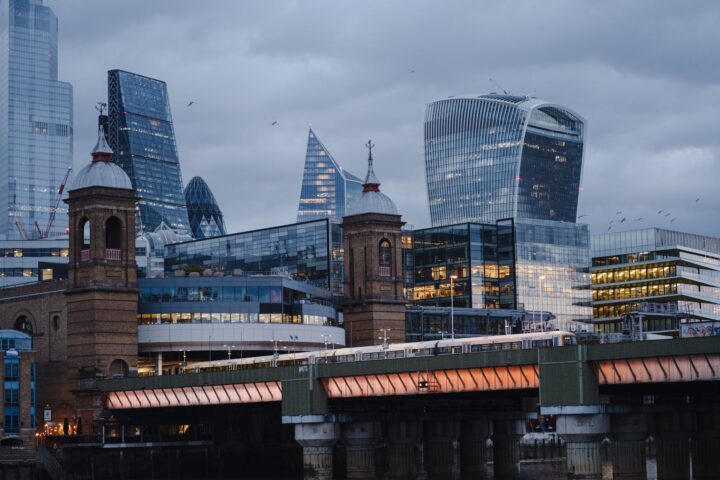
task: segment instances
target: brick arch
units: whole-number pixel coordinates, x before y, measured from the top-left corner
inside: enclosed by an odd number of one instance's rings
[[[21,331],[25,333],[29,333],[32,337],[36,330],[37,326],[37,322],[34,315],[30,311],[26,309],[21,309],[12,314],[12,324],[10,328]],[[21,323],[26,321],[29,326],[29,330],[25,328],[22,328]]]

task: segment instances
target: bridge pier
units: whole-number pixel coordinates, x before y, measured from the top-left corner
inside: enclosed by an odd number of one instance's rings
[[[334,423],[319,423],[315,424],[295,424],[295,439],[303,448],[303,476],[304,480],[332,480],[333,468],[333,447],[339,436],[339,426]]]
[[[654,435],[656,446],[657,480],[685,480],[690,478],[690,438],[694,429],[694,415],[689,412],[678,412],[668,411],[656,415]]]
[[[709,480],[718,478],[718,455],[720,451],[720,412],[713,410],[700,411],[697,416],[698,432],[693,436],[692,443],[692,462],[693,478],[696,480]]]
[[[525,424],[523,418],[515,419],[494,420],[492,437],[493,445],[493,457],[494,477],[500,479],[511,479],[518,478],[520,473],[520,450],[519,441],[525,433]]]
[[[387,440],[388,444],[387,451],[389,472],[389,476],[395,480],[415,480],[417,470],[416,449],[416,445],[420,437],[419,426],[418,421],[394,421],[387,424]]]
[[[458,424],[456,420],[452,419],[444,419],[425,422],[424,427],[424,453],[425,467],[428,478],[432,480],[437,479],[453,479],[453,471],[457,470],[457,454]]]
[[[557,421],[557,430],[566,445],[566,464],[568,479],[597,480],[602,480],[601,442],[606,436],[609,429],[609,417],[605,414],[577,414],[573,415],[559,415]]]
[[[373,422],[352,422],[344,425],[343,431],[346,448],[347,479],[357,479],[368,480],[376,477],[376,463],[375,450],[379,432],[378,426]]]
[[[646,480],[647,476],[645,448],[645,441],[648,434],[647,419],[645,414],[634,413],[636,414],[613,414],[610,418],[611,437],[613,441],[611,451],[614,480]]]
[[[492,425],[490,421],[486,419],[463,419],[460,425],[460,454],[461,472],[463,476],[474,478],[482,478],[485,472],[485,468],[488,459],[487,450],[487,441],[490,437],[492,430]]]

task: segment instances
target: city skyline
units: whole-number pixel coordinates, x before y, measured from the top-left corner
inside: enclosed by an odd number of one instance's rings
[[[388,21],[406,10],[405,4],[347,11],[328,3],[317,2],[303,9],[287,5],[272,14],[259,4],[236,5],[226,2],[202,11],[190,1],[169,13],[160,3],[144,7],[145,20],[137,20],[126,6],[96,6],[77,1],[46,1],[61,18],[61,77],[76,84],[76,160],[93,145],[85,127],[95,120],[89,106],[102,97],[102,73],[109,68],[124,68],[165,80],[170,90],[180,157],[186,178],[202,174],[225,210],[228,231],[240,231],[293,221],[296,211],[308,123],[318,128],[348,171],[363,171],[365,139],[372,135],[385,188],[408,223],[418,228],[430,226],[423,168],[422,118],[425,104],[453,95],[499,91],[488,79],[492,77],[510,92],[531,93],[579,112],[589,121],[579,214],[595,234],[611,229],[654,226],[719,236],[720,226],[707,221],[720,207],[720,200],[713,190],[719,146],[712,132],[715,99],[720,95],[713,66],[698,59],[717,47],[717,34],[710,26],[720,15],[719,8],[707,1],[682,9],[671,5],[649,9],[641,5],[610,7],[586,4],[568,5],[551,4],[522,21],[548,25],[544,36],[530,36],[531,27],[509,32],[494,26],[509,13],[503,5],[479,12],[476,5],[459,2],[482,27],[469,29],[466,20],[421,3],[398,24]],[[318,12],[336,19],[321,36],[303,31],[298,27]],[[113,19],[104,25],[87,27],[86,18],[96,15]],[[171,39],[152,32],[165,23],[174,25]],[[560,59],[554,51],[572,37],[574,42]],[[242,12],[240,22],[229,22],[228,10]],[[199,27],[209,18],[217,19],[211,32]],[[565,31],[565,18],[573,18],[571,31]],[[121,34],[132,28],[135,34],[129,39]],[[537,42],[531,52],[521,46]],[[87,36],[98,40],[88,48]],[[441,38],[433,31],[449,33]]]

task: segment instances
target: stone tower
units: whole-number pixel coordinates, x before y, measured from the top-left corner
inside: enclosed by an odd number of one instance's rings
[[[69,219],[69,278],[66,292],[67,310],[67,346],[69,385],[77,394],[79,414],[86,423],[94,421],[94,379],[111,376],[124,376],[137,371],[137,301],[135,247],[135,220],[136,198],[130,179],[122,169],[112,162],[112,151],[107,145],[103,131],[99,127],[97,144],[92,152],[92,162],[79,172],[71,185],[67,199]]]
[[[383,343],[386,339],[390,342],[405,342],[405,300],[404,296],[401,241],[402,221],[392,200],[379,191],[380,183],[373,171],[372,143],[368,142],[367,146],[369,150],[368,171],[364,181],[362,195],[349,206],[348,215],[343,218],[345,278],[344,325],[347,339],[346,344],[350,346],[363,346]]]

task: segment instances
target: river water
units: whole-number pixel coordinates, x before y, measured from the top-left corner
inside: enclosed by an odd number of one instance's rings
[[[565,464],[563,460],[560,462],[551,462],[533,463],[525,462],[521,463],[520,479],[524,480],[567,480],[567,475],[565,471]],[[655,459],[647,461],[647,466],[648,480],[656,480],[656,470]],[[606,462],[603,469],[603,480],[612,480],[612,467],[610,463]],[[501,480],[495,478],[492,474],[492,467],[488,466],[485,479]],[[462,480],[474,480],[471,478],[462,477]]]

